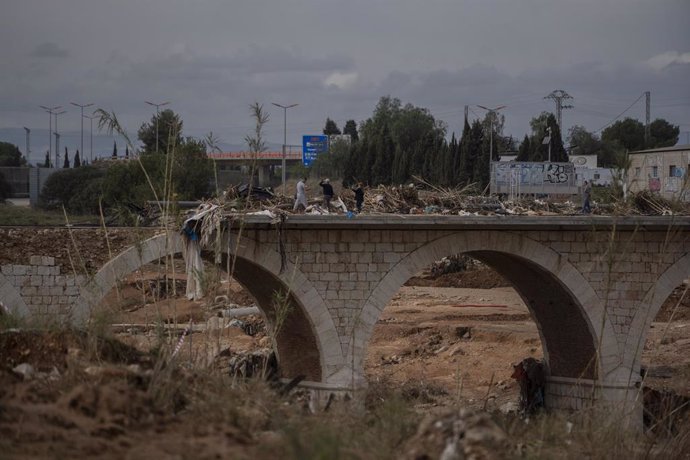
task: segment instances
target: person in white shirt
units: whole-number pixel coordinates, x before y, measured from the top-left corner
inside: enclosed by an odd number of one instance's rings
[[[297,184],[296,189],[295,202],[293,207],[293,211],[297,211],[301,212],[306,211],[307,204],[306,191],[306,186],[305,184],[307,180],[306,177],[300,179]],[[304,209],[300,210],[300,208],[301,207]]]

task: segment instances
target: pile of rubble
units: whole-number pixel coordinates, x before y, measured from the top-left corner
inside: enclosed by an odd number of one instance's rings
[[[417,178],[416,183],[400,186],[386,186],[370,187],[365,190],[363,213],[370,215],[382,214],[471,215],[491,215],[564,216],[581,214],[582,202],[571,195],[563,196],[539,197],[525,195],[512,199],[502,196],[477,194],[473,187],[449,188],[438,187]],[[203,203],[217,205],[219,214],[264,214],[272,217],[293,214],[294,197],[265,188],[242,185],[237,187],[232,186],[219,197]],[[650,192],[644,191],[630,196],[627,200],[613,200],[607,203],[592,201],[592,215],[690,215],[690,204],[667,200]],[[312,215],[341,214],[352,217],[355,206],[354,192],[345,188],[331,203],[331,209],[325,209],[321,195],[312,191],[305,213]],[[154,219],[151,209],[142,211],[148,223]]]
[[[386,186],[370,187],[365,190],[364,212],[370,214],[430,214],[453,215],[576,215],[581,213],[582,204],[578,197],[575,202],[571,196],[540,198],[530,195],[525,195],[515,199],[499,196],[478,194],[475,188],[471,186],[460,188],[439,187],[415,177],[415,183],[399,186]],[[672,202],[650,192],[644,191],[636,194],[632,194],[628,200],[614,200],[610,203],[592,202],[592,213],[602,215],[690,215],[690,206],[686,203]],[[247,187],[232,188],[223,195],[224,209],[234,212],[243,212],[270,211],[276,213],[291,213],[295,198],[265,189],[254,187],[251,193],[246,193]],[[344,207],[330,212],[344,213],[355,208],[354,192],[344,188],[334,202],[341,200]],[[329,210],[324,209],[322,197],[318,196],[308,200],[307,214],[328,214]]]

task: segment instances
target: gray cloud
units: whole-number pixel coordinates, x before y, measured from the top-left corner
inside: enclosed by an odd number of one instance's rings
[[[36,46],[31,53],[31,57],[46,58],[65,58],[69,56],[68,51],[62,48],[58,45],[52,42],[45,42]]]
[[[388,95],[430,110],[433,115],[447,123],[450,131],[461,131],[465,105],[470,105],[470,117],[484,116],[477,104],[494,107],[505,104],[506,132],[520,138],[528,131],[530,118],[555,106],[542,98],[554,89],[563,89],[572,95],[574,108],[563,112],[564,126],[579,124],[593,130],[609,122],[646,91],[652,91],[652,117],[664,117],[690,132],[690,47],[690,4],[683,0],[580,0],[534,0],[527,4],[507,0],[459,1],[429,0],[422,5],[416,0],[353,0],[347,9],[332,0],[256,0],[252,2],[221,2],[217,0],[176,1],[173,8],[166,0],[121,0],[115,7],[104,2],[65,0],[58,5],[48,0],[23,0],[5,9],[0,20],[0,40],[17,45],[0,49],[0,60],[9,63],[0,74],[0,128],[28,126],[47,128],[45,115],[37,105],[64,105],[70,111],[59,118],[62,130],[74,132],[81,128],[78,114],[68,102],[90,102],[116,113],[132,135],[153,113],[145,101],[171,101],[170,107],[183,117],[186,135],[201,136],[211,130],[229,144],[240,144],[252,127],[248,107],[254,100],[264,104],[272,118],[265,128],[268,142],[282,143],[284,113],[270,102],[300,104],[288,112],[288,142],[298,144],[302,134],[320,132],[328,116],[342,127],[348,118],[360,121],[370,116],[380,97]],[[644,105],[638,101],[626,114],[644,119]],[[52,55],[63,59],[35,59]]]

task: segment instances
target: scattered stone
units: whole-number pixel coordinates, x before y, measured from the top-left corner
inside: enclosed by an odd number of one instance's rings
[[[416,434],[406,442],[405,459],[437,458],[447,460],[468,458],[483,459],[503,458],[501,452],[508,452],[507,435],[493,420],[487,413],[476,413],[462,408],[460,411],[454,410],[438,415],[428,415],[419,426]]]
[[[389,357],[381,356],[381,361],[382,365],[387,365],[400,364],[402,360],[401,356],[393,355]]]
[[[499,407],[499,411],[504,414],[517,414],[519,409],[519,407],[517,403],[513,401],[509,401]]]
[[[47,377],[49,381],[56,381],[60,379],[61,375],[58,369],[54,366],[53,366],[50,372]]]
[[[242,321],[235,318],[235,319],[230,320],[226,327],[236,327],[240,329],[244,329],[245,325],[246,324]]]
[[[468,326],[459,326],[455,328],[455,333],[458,338],[468,339],[471,338],[471,334],[472,328]]]
[[[23,378],[23,380],[30,380],[34,377],[35,373],[34,367],[30,364],[26,363],[22,363],[13,368],[13,372]]]

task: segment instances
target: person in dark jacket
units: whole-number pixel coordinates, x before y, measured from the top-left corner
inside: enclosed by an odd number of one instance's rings
[[[591,209],[590,202],[592,186],[591,183],[585,180],[582,187],[582,199],[583,203],[581,212],[584,214],[588,214],[591,213]]]
[[[363,187],[361,182],[358,182],[356,186],[353,190],[355,195],[356,207],[358,213],[361,213],[363,203],[364,199],[364,192]]]
[[[325,207],[330,212],[330,206],[332,198],[333,200],[334,194],[333,188],[330,184],[328,178],[322,180],[319,184],[322,187]]]

